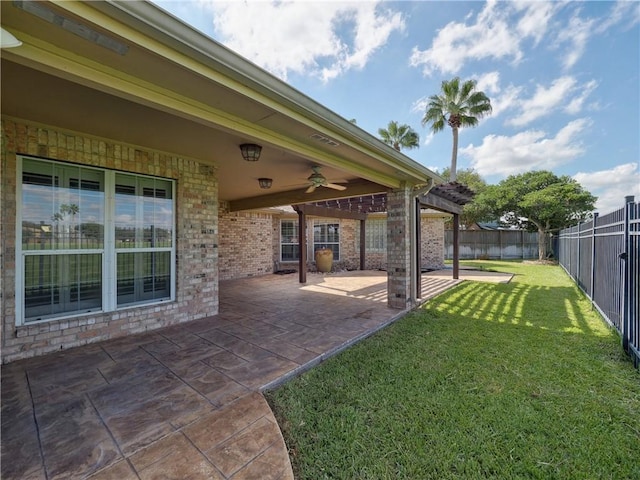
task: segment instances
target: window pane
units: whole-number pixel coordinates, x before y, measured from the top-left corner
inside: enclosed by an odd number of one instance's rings
[[[298,244],[298,223],[295,221],[281,221],[281,243],[286,244]]]
[[[33,160],[24,160],[22,179],[22,249],[27,250],[82,249],[97,249],[103,247],[104,222],[104,175],[101,171],[63,164]]]
[[[338,262],[339,258],[339,224],[335,223],[316,223],[314,226],[314,252],[321,248],[330,248],[333,252],[333,259]]]
[[[386,221],[382,219],[368,219],[366,222],[365,238],[366,236],[366,247],[367,251],[371,251],[382,252],[386,250]]]
[[[138,248],[171,247],[173,232],[173,212],[172,185],[171,181],[121,174],[117,174],[116,179],[116,206],[115,231],[117,248]]]
[[[282,253],[281,255],[282,261],[295,261],[299,260],[299,245],[282,245]]]
[[[139,253],[118,253],[117,258],[117,305],[121,306],[154,300],[169,299],[171,294],[171,252],[141,252]]]
[[[102,254],[70,254],[68,255],[29,255],[24,257],[24,306],[26,322],[39,320],[50,316],[94,311],[102,309]]]
[[[295,261],[299,259],[298,234],[298,221],[283,220],[281,223],[281,261]]]

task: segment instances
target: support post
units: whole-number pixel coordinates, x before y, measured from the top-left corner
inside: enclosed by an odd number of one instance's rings
[[[631,269],[634,253],[638,254],[632,251],[632,242],[630,232],[630,222],[632,214],[634,210],[634,196],[625,196],[624,221],[625,250],[624,255],[621,259],[623,262],[623,280],[624,284],[622,289],[623,293],[622,303],[621,328],[622,345],[625,351],[629,353],[629,342],[631,338],[633,325],[631,317],[631,300],[633,297],[633,293],[632,289],[637,279],[633,279],[631,273]]]
[[[365,270],[366,252],[366,220],[360,220],[360,270]]]
[[[422,238],[421,231],[421,204],[420,200],[417,196],[415,199],[416,221],[416,236],[415,240],[416,244],[416,260],[417,282],[417,287],[416,298],[418,299],[422,298],[422,269],[421,238]]]
[[[593,217],[592,226],[592,240],[591,263],[590,281],[591,285],[589,293],[588,291],[588,296],[591,300],[592,310],[594,306],[595,288],[595,278],[596,246],[596,235],[597,221],[599,213],[595,212]]]
[[[459,214],[453,214],[453,279],[459,279]]]
[[[388,192],[387,197],[387,263],[388,305],[392,308],[404,310],[412,306],[413,302],[412,276],[411,272],[414,268],[411,243],[413,227],[411,213],[414,204],[411,189],[404,186],[399,189]]]
[[[582,228],[582,222],[579,222],[577,226],[578,235],[577,246],[577,254],[576,277],[576,281],[580,287],[581,281],[581,259],[582,251],[581,246]]]
[[[297,210],[299,222],[298,229],[299,260],[299,283],[306,283],[307,279],[307,252],[306,229],[306,216],[303,211]]]

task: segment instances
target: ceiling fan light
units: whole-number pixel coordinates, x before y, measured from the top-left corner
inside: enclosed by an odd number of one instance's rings
[[[240,145],[241,154],[244,160],[252,162],[258,161],[260,157],[262,147],[260,145],[248,143]]]
[[[264,189],[268,189],[271,188],[273,181],[271,178],[258,178],[258,180],[260,188]]]

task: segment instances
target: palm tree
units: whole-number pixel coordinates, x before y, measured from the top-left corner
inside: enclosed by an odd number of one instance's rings
[[[476,80],[468,80],[461,84],[460,78],[456,77],[450,81],[443,81],[440,95],[431,95],[422,122],[423,126],[431,123],[431,130],[436,133],[444,129],[446,123],[452,128],[453,138],[453,144],[450,173],[450,181],[456,181],[456,171],[459,128],[464,127],[473,127],[477,125],[480,118],[490,114],[493,110],[489,99],[482,91],[476,91]]]
[[[397,121],[390,121],[386,129],[382,128],[378,129],[378,132],[383,142],[393,147],[395,150],[400,151],[402,148],[411,149],[419,147],[419,135],[410,126],[405,124],[399,126]]]

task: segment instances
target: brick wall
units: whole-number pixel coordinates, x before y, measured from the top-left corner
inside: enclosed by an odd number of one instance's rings
[[[360,264],[359,247],[359,221],[354,220],[314,217],[307,217],[307,244],[308,248],[307,255],[307,267],[310,272],[315,270],[313,235],[313,227],[317,220],[330,223],[339,223],[340,227],[340,261],[334,261],[333,268],[337,270],[347,269],[352,270],[359,269]],[[278,269],[298,269],[298,262],[280,262],[280,223],[281,219],[298,221],[298,215],[285,215],[278,213],[274,213],[271,225],[273,261]]]
[[[444,268],[444,255],[445,251],[444,240],[444,235],[445,217],[432,217],[423,215],[421,219],[421,263],[422,267],[438,269]]]
[[[0,307],[2,319],[1,342],[3,363],[44,353],[153,329],[216,314],[218,310],[218,228],[217,181],[215,168],[197,161],[72,132],[67,132],[3,117],[0,153],[1,177],[0,181],[1,217],[0,260],[2,289]],[[176,298],[174,302],[139,307],[113,312],[86,315],[16,327],[15,309],[16,168],[16,153],[135,173],[175,179],[177,188],[176,207]]]
[[[274,261],[273,250],[273,215],[269,213],[257,212],[229,212],[227,203],[223,202],[220,204],[219,227],[219,279],[223,280],[268,274],[273,272]]]
[[[444,233],[445,217],[439,214],[423,213],[421,221],[421,248],[422,266],[429,268],[444,268]],[[341,261],[333,263],[337,269],[359,269],[360,263],[360,220],[329,219],[329,221],[340,223],[341,245]],[[280,219],[297,220],[297,215],[285,215],[274,213],[271,223],[273,260],[278,269],[298,269],[298,262],[280,262]],[[365,268],[370,270],[387,269],[387,249],[383,251],[367,251],[365,261]],[[315,266],[313,261],[311,233],[309,234],[308,269],[313,272]],[[307,220],[307,232],[313,232],[314,217]],[[379,215],[376,217],[386,219],[386,215]]]
[[[354,270],[359,269],[360,265],[360,238],[359,234],[360,228],[359,226],[360,220],[342,219],[340,221],[340,252],[341,258],[335,267],[342,269]]]
[[[405,188],[389,192],[387,196],[387,264],[388,286],[388,303],[390,307],[401,309],[409,308],[411,303],[410,244],[410,218],[411,204],[413,200],[410,189]]]
[[[437,214],[423,213],[421,220],[421,264],[423,267],[439,269],[444,267],[444,230],[445,218]],[[365,261],[365,268],[371,270],[382,269],[386,269],[387,263],[387,250],[382,251],[367,251]],[[359,221],[355,236],[357,260],[359,266]]]

